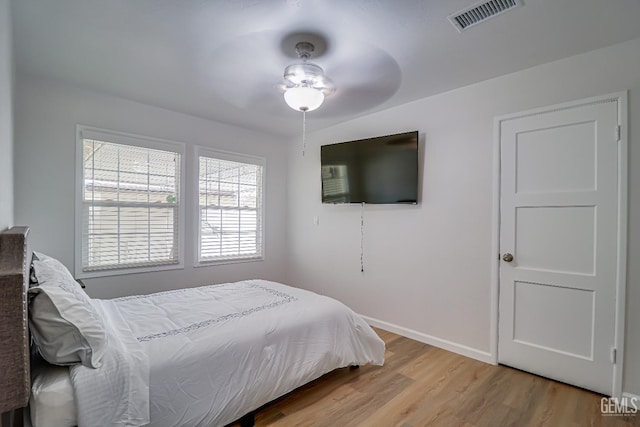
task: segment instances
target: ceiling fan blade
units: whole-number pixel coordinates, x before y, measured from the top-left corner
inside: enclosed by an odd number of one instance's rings
[[[262,99],[262,94],[269,94],[276,98],[280,97],[280,89],[276,86],[281,83],[284,66],[287,60],[275,47],[282,35],[275,31],[261,31],[237,38],[221,46],[210,54],[208,67],[208,75],[212,82],[211,87],[215,94],[228,103],[239,108],[261,108],[260,104],[256,105],[256,99]],[[266,104],[263,108],[270,108]]]
[[[336,49],[334,54],[327,57],[326,74],[331,79],[334,89],[333,93],[327,98],[320,114],[325,117],[340,116],[354,114],[374,107],[383,103],[396,93],[402,80],[402,75],[399,65],[390,55],[380,49],[356,42]]]

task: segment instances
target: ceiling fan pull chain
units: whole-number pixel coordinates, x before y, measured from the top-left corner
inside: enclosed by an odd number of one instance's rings
[[[302,154],[303,158],[305,156],[306,146],[306,110],[302,110],[303,117],[302,136]]]

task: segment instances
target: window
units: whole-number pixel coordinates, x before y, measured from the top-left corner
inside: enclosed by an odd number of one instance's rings
[[[79,184],[77,223],[76,272],[77,277],[89,277],[138,271],[148,271],[170,268],[180,268],[182,264],[182,178],[184,145],[141,137],[87,128],[78,126]]]
[[[199,149],[197,157],[198,167],[198,235],[197,260],[199,265],[215,262],[224,262],[263,259],[263,199],[264,159]]]

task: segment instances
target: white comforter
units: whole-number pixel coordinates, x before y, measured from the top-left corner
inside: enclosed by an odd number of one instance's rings
[[[154,426],[223,426],[270,401],[336,368],[357,364],[383,364],[384,343],[360,317],[338,301],[306,291],[263,280],[252,280],[242,282],[165,292],[151,295],[94,301],[112,327],[108,354],[101,369],[90,369],[80,365],[70,369],[76,397],[79,426],[142,425],[148,422]]]

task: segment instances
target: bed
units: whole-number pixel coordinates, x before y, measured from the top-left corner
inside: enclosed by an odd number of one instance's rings
[[[246,416],[265,404],[337,368],[367,364],[382,365],[384,356],[384,343],[362,319],[338,301],[300,289],[264,280],[253,280],[106,300],[89,299],[76,283],[65,283],[63,291],[54,287],[59,273],[70,281],[70,274],[58,271],[63,266],[50,258],[36,253],[32,266],[39,284],[28,291],[32,298],[30,318],[31,331],[45,359],[60,357],[64,366],[34,365],[30,408],[35,427],[59,425],[99,426],[118,425],[189,426],[223,426]],[[50,354],[47,340],[39,335],[51,327],[38,325],[38,317],[51,318],[44,303],[36,303],[45,291],[36,289],[50,287],[44,301],[55,300],[55,292],[70,292],[88,300],[90,313],[80,316],[68,307],[68,317],[86,318],[87,349],[77,345],[70,351],[57,348]],[[53,268],[53,276],[45,274],[43,264]]]

